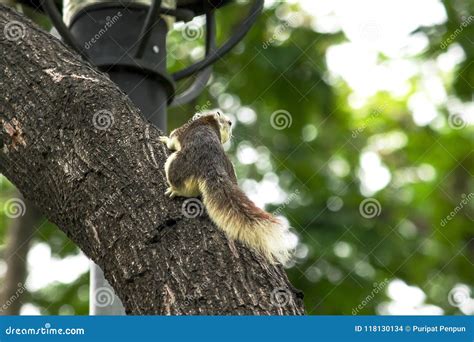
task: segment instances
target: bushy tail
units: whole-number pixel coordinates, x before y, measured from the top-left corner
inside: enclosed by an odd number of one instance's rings
[[[217,177],[219,178],[200,182],[199,187],[203,197],[203,201],[211,220],[231,238],[241,241],[248,246],[255,249],[262,254],[272,262],[285,263],[290,259],[289,236],[289,227],[283,222],[272,215],[258,208],[240,189],[237,185],[233,183],[225,177]]]

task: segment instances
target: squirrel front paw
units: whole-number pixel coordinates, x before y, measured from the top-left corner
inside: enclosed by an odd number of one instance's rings
[[[165,195],[169,196],[170,198],[174,198],[174,197],[179,195],[177,191],[172,187],[168,187],[166,191],[165,190]]]
[[[172,151],[177,151],[181,149],[180,144],[176,137],[161,136],[158,138],[160,142],[164,143],[168,149]]]

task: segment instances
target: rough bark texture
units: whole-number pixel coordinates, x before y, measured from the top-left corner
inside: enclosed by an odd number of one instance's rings
[[[273,266],[237,242],[229,241],[209,220],[205,213],[195,218],[183,214],[183,199],[169,199],[164,196],[166,186],[163,166],[168,152],[158,141],[160,132],[142,119],[127,97],[105,76],[86,64],[61,43],[12,10],[0,6],[0,170],[30,199],[92,259],[104,270],[106,277],[122,300],[128,314],[303,314],[302,295],[291,286],[282,268]],[[19,26],[20,39],[12,39],[12,22]]]

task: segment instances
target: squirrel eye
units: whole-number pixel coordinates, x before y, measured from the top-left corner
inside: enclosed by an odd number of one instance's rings
[[[232,126],[232,121],[229,120],[228,122],[229,126]]]

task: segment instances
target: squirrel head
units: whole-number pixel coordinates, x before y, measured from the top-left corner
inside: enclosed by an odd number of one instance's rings
[[[204,114],[200,113],[197,113],[193,116],[192,121],[193,121],[206,117],[213,117],[217,123],[219,128],[220,136],[221,143],[223,144],[230,140],[232,133],[232,122],[228,117],[221,113],[217,111],[217,112],[208,113]]]

